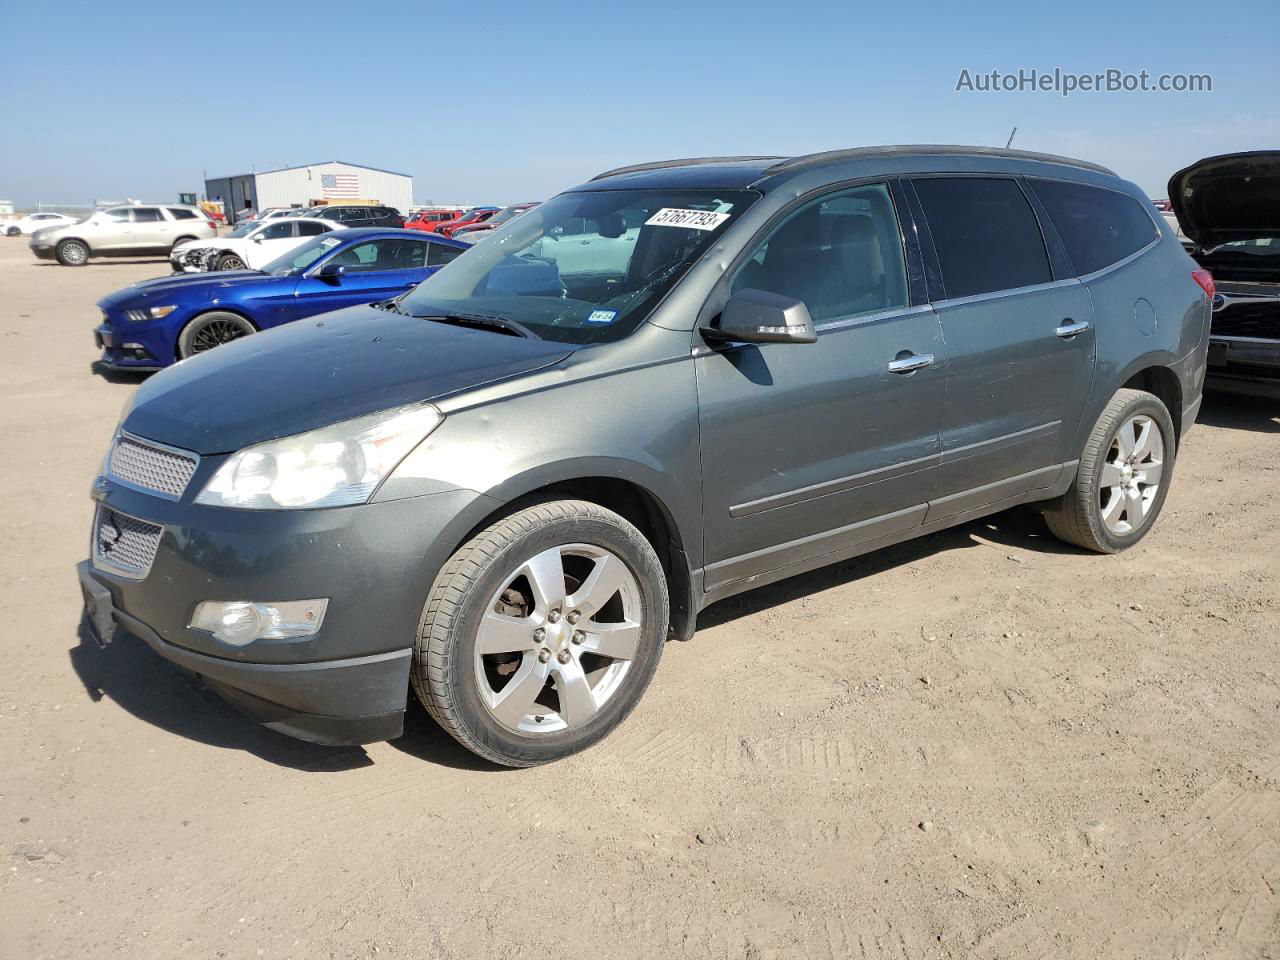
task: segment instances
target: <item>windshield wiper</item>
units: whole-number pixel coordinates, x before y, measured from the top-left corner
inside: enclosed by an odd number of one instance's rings
[[[510,335],[533,339],[542,339],[529,328],[516,321],[500,317],[475,314],[449,313],[439,314],[413,315],[418,318],[438,322],[493,330]]]

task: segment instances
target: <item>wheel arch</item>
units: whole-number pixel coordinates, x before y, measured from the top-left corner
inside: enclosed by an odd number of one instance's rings
[[[501,504],[476,522],[449,550],[450,555],[481,531],[506,516],[537,503],[565,499],[584,500],[613,511],[635,525],[652,545],[662,565],[666,577],[671,606],[669,635],[678,639],[688,639],[694,632],[698,605],[696,601],[687,539],[668,504],[649,487],[630,477],[596,473],[557,478],[526,478],[505,484],[501,494],[488,494],[501,500]]]
[[[1130,373],[1121,388],[1139,389],[1152,394],[1159,398],[1168,410],[1174,426],[1175,442],[1180,442],[1183,431],[1182,419],[1183,407],[1183,391],[1182,384],[1176,372],[1168,366],[1160,364],[1152,364]]]
[[[210,314],[219,313],[231,314],[239,317],[247,322],[253,327],[255,332],[261,332],[262,328],[250,314],[242,309],[220,305],[195,312],[175,333],[173,341],[173,352],[175,361],[181,360],[180,347],[182,336],[190,326],[198,320]]]
[[[60,237],[55,241],[54,246],[55,250],[64,243],[70,241],[78,242],[84,245],[91,255],[93,254],[93,246],[88,240],[81,236],[77,235],[65,236]]]

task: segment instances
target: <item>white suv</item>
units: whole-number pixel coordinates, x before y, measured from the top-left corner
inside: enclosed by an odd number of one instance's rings
[[[125,205],[98,211],[84,221],[37,230],[32,236],[29,246],[37,258],[54,259],[67,266],[81,266],[91,257],[105,257],[167,255],[177,244],[195,239],[208,239],[216,236],[216,227],[204,212],[195,207],[180,205]]]

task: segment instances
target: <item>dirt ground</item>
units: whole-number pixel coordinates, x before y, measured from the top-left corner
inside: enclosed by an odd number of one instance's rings
[[[78,636],[80,602],[73,565],[85,556],[91,512],[88,491],[118,413],[137,382],[110,382],[90,372],[98,296],[168,269],[163,261],[98,263],[76,270],[33,261],[23,241],[0,239],[0,643],[0,853],[0,957],[524,958],[529,957],[1280,958],[1280,404],[1211,398],[1182,452],[1163,518],[1141,546],[1115,558],[1086,555],[1049,538],[1033,510],[1014,511],[774,586],[706,610],[692,643],[671,645],[648,696],[619,732],[593,751],[545,768],[505,772],[474,762],[415,708],[403,740],[347,750],[316,747],[258,728],[129,638],[101,651]]]

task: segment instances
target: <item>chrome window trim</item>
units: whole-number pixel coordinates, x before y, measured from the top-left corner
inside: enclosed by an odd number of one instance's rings
[[[148,495],[176,502],[180,501],[199,469],[201,462],[201,456],[195,452],[165,444],[120,430],[112,442],[106,466],[106,474],[109,479],[120,486]],[[119,477],[113,470],[113,461],[117,445],[123,437],[142,446],[149,446],[193,461],[192,473],[181,493],[175,496],[151,487],[147,487],[136,484]]]
[[[1071,277],[1059,280],[1038,284],[983,293],[957,298],[947,298],[934,301],[933,306],[938,308],[964,305],[1017,296],[1036,293],[1067,286],[1080,284],[1084,278]]]
[[[843,318],[824,321],[819,324],[815,324],[815,331],[820,334],[865,325],[886,319],[910,316],[933,312],[933,305],[926,303],[912,306],[904,306],[877,310],[871,313],[853,315]]]
[[[1210,342],[1226,343],[1254,343],[1272,345],[1280,345],[1280,337],[1274,338],[1266,338],[1226,335],[1216,335],[1211,333],[1210,338]]]
[[[1132,253],[1126,257],[1107,266],[1088,274],[1080,275],[1077,279],[1081,282],[1088,282],[1101,277],[1130,263],[1144,255],[1160,243],[1161,238],[1159,234],[1149,244]]]

